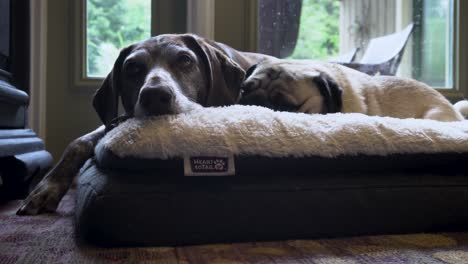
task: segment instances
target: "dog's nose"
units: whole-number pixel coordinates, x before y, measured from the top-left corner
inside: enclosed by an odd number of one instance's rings
[[[241,84],[241,89],[242,89],[244,93],[249,93],[256,89],[258,84],[259,83],[255,80],[250,80],[252,79],[245,81]]]
[[[152,87],[144,87],[140,93],[140,103],[144,110],[150,115],[156,115],[167,114],[171,112],[172,107],[174,99],[174,95],[171,88],[164,86],[156,86]]]

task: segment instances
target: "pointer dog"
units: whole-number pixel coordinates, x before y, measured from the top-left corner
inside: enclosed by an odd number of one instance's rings
[[[333,113],[337,112],[352,113],[361,113],[369,115],[394,117],[399,118],[415,118],[430,119],[442,121],[457,121],[464,120],[461,111],[467,112],[467,101],[462,101],[453,106],[447,99],[434,89],[420,82],[410,79],[387,76],[371,76],[338,64],[306,60],[283,60],[277,59],[261,62],[247,70],[246,81],[242,84],[243,94],[239,104],[260,105],[277,110],[284,111],[311,113]]]
[[[54,211],[63,196],[69,188],[75,176],[86,160],[93,155],[94,147],[103,135],[116,125],[118,110],[118,100],[120,96],[126,117],[138,117],[181,113],[200,106],[218,106],[234,104],[238,101],[240,94],[240,87],[245,77],[245,70],[254,64],[273,57],[253,53],[239,52],[221,43],[217,43],[191,34],[181,35],[161,35],[129,46],[123,49],[117,59],[112,70],[94,96],[93,105],[104,126],[75,140],[69,145],[58,163],[33,190],[24,201],[17,214],[25,214],[32,215],[48,211]]]

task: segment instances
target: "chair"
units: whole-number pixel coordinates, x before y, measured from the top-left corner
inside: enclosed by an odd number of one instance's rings
[[[370,75],[374,75],[378,74],[383,75],[395,75],[398,69],[400,63],[403,56],[405,47],[414,29],[414,24],[410,23],[404,30],[388,35],[371,39],[365,52],[359,63],[339,63],[341,64],[366,73]]]
[[[361,49],[359,48],[354,48],[354,49],[343,54],[341,54],[328,60],[328,61],[336,63],[351,63],[355,58],[357,54],[357,52]]]

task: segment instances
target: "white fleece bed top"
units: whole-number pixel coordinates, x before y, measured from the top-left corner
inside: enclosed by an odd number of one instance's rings
[[[422,153],[468,152],[468,121],[452,122],[442,122],[430,120],[410,119],[401,119],[385,117],[369,116],[361,114],[342,114],[314,115],[284,112],[276,112],[263,107],[234,105],[226,107],[196,109],[188,113],[142,119],[129,119],[108,133],[99,143],[97,148],[103,148],[122,158],[127,157],[165,159],[191,156],[256,155],[268,157],[298,157],[311,156],[334,157],[341,155],[354,155],[358,154],[375,155]]]

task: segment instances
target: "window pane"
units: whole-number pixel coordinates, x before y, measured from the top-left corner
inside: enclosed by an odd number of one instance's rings
[[[104,77],[110,72],[121,48],[131,43],[150,37],[151,28],[151,0],[87,0],[87,27],[86,72],[88,77]]]
[[[339,49],[339,29],[340,7],[340,2],[332,0],[303,0],[300,21],[299,34],[296,46],[290,58],[299,59],[311,58],[324,60],[332,57],[338,55]]]
[[[393,50],[403,50],[404,55],[396,71],[396,75],[414,78],[435,87],[452,88],[453,64],[453,28],[454,0],[259,0],[259,51],[275,56],[299,59],[334,60],[351,59],[355,49],[360,48],[352,62],[362,62],[377,61],[383,57],[388,56],[395,58]],[[390,35],[402,31],[405,27],[414,22],[414,29],[409,38],[405,37],[397,43],[384,41],[376,46],[377,53],[370,52],[369,43],[376,38]],[[293,7],[297,12],[287,12]],[[387,47],[381,47],[380,44],[387,44]],[[404,43],[398,49],[398,43]]]
[[[433,86],[452,88],[452,69],[453,57],[452,47],[453,39],[453,8],[454,4],[453,0],[419,0],[414,2],[414,19],[418,26],[414,32],[413,53],[413,70],[412,75],[416,78]]]

